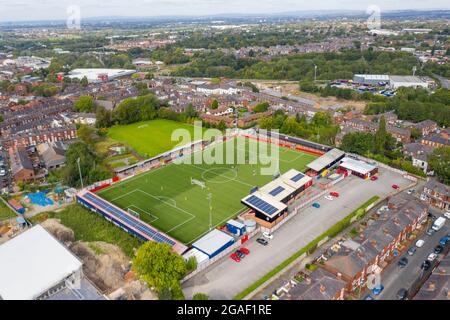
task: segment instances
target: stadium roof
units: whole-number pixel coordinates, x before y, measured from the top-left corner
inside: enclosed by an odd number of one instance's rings
[[[385,81],[389,81],[389,75],[370,74],[356,74],[353,76],[357,77],[361,77],[365,79],[366,80]]]
[[[78,194],[78,197],[90,203],[90,205],[101,210],[126,226],[146,239],[152,241],[169,244],[177,253],[182,254],[187,248],[182,244],[177,241],[154,228],[143,221],[137,218],[120,208],[112,204],[91,192],[84,190]]]
[[[231,241],[234,242],[234,238],[223,232],[214,228],[213,230],[195,242],[191,245],[209,256],[211,256]]]
[[[291,169],[280,177],[286,185],[288,185],[296,190],[300,189],[301,187],[307,183],[312,180],[312,178],[294,169]]]
[[[366,162],[347,157],[346,157],[342,160],[341,167],[342,167],[351,171],[353,171],[364,175],[373,171],[373,170],[377,168],[373,165],[369,164]]]
[[[392,85],[392,82],[408,83],[417,84],[425,84],[425,81],[416,76],[404,76],[392,75],[394,76],[390,76],[390,80]]]
[[[277,200],[277,201],[281,201],[289,196],[299,189],[305,184],[311,180],[313,180],[310,177],[294,169],[293,168],[276,179],[270,182],[259,189],[259,191]]]
[[[0,298],[6,300],[31,300],[37,298],[78,270],[82,268],[82,263],[58,241],[41,226],[37,225],[0,246]]]
[[[259,191],[249,195],[241,200],[244,204],[257,211],[261,212],[267,216],[271,217],[275,216],[287,208],[287,206],[268,195]]]
[[[332,163],[345,155],[345,152],[344,152],[336,148],[331,150],[325,154],[307,165],[307,167],[317,172],[320,172]]]

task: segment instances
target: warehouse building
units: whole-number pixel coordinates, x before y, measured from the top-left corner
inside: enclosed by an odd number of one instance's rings
[[[363,161],[354,159],[349,157],[345,157],[339,167],[348,171],[352,174],[361,178],[366,179],[367,179],[374,175],[378,173],[378,167],[376,167],[376,166]]]
[[[394,89],[397,89],[401,87],[417,88],[421,88],[428,89],[429,86],[427,82],[424,81],[420,78],[416,76],[396,76],[392,75],[394,76],[390,76],[390,87]]]
[[[353,82],[361,84],[369,85],[373,85],[375,86],[381,84],[388,84],[390,80],[388,75],[382,75],[362,74],[355,74],[353,78]]]
[[[194,248],[207,255],[209,259],[213,258],[229,247],[235,242],[233,237],[219,230],[214,229],[198,240],[192,244],[193,248]]]
[[[82,80],[85,76],[89,83],[93,83],[106,82],[118,78],[126,76],[130,76],[136,72],[136,70],[124,69],[111,69],[89,68],[80,68],[78,69],[74,69],[66,76],[72,79],[77,78],[75,79]]]
[[[307,174],[313,176],[318,176],[320,175],[325,176],[328,172],[328,170],[339,163],[345,156],[345,152],[335,148],[331,150],[322,156],[313,161],[307,165],[308,169]]]
[[[46,299],[56,300],[60,297],[76,299],[99,299],[103,298],[83,275],[82,268],[82,262],[41,226],[37,225],[12,239],[0,246],[0,300],[23,300]]]

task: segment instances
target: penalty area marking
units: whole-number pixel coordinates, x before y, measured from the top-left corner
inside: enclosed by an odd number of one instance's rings
[[[141,212],[153,218],[152,219],[152,220],[147,223],[152,223],[159,219],[160,218],[143,209],[135,205],[131,205],[127,207],[127,210],[130,209],[130,208],[138,213],[142,213]]]

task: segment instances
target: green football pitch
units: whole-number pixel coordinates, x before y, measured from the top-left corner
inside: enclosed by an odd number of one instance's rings
[[[98,192],[100,196],[123,209],[138,213],[141,219],[185,244],[190,244],[210,230],[210,213],[213,227],[223,224],[228,220],[235,217],[246,208],[239,201],[248,194],[253,187],[264,185],[273,179],[273,175],[262,175],[260,169],[266,167],[268,158],[275,159],[275,154],[270,155],[270,147],[266,147],[269,151],[269,157],[255,164],[250,160],[256,152],[249,152],[249,141],[244,138],[239,137],[217,145],[213,148],[207,149],[203,153],[213,154],[222,150],[225,155],[227,150],[234,150],[234,157],[236,161],[238,152],[245,155],[246,160],[241,164],[186,164],[170,164],[125,180]],[[279,156],[279,167],[281,174],[293,168],[304,172],[305,166],[317,157],[311,154],[278,147]],[[196,184],[192,184],[191,179],[205,182],[204,188]]]

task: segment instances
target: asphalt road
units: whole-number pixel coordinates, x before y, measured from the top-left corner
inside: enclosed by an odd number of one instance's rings
[[[412,256],[410,256],[405,252],[388,266],[381,275],[381,283],[384,287],[384,289],[379,296],[372,296],[378,300],[397,300],[397,292],[403,288],[408,290],[417,278],[421,276],[422,272],[421,267],[422,262],[426,260],[429,254],[433,252],[435,246],[439,244],[439,240],[450,232],[450,228],[449,227],[450,223],[448,220],[445,226],[431,236],[428,236],[425,232],[414,241],[414,245],[419,238],[425,240],[425,243],[423,247],[417,249],[416,253]],[[408,264],[404,269],[400,268],[397,263],[400,258],[406,256],[408,259]],[[432,213],[436,216],[441,216],[439,212],[432,209]]]
[[[250,250],[251,254],[238,263],[226,256],[202,272],[187,281],[183,285],[183,290],[187,298],[191,298],[196,293],[207,293],[211,299],[230,299],[277,266],[337,222],[341,220],[369,199],[376,195],[383,197],[393,193],[392,184],[397,184],[403,188],[412,183],[400,175],[380,168],[380,177],[377,181],[363,180],[354,176],[349,177],[330,190],[340,192],[340,197],[332,201],[320,199],[321,208],[317,209],[310,207],[306,208],[278,229],[274,234],[274,238],[266,248],[256,243],[256,236],[245,245]]]

